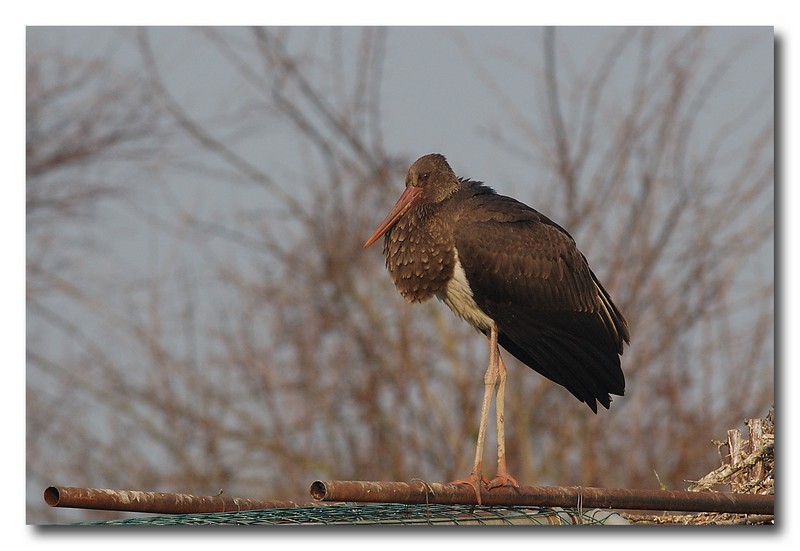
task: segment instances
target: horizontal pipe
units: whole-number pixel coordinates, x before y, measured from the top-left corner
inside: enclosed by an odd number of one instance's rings
[[[774,495],[740,494],[708,492],[614,489],[586,487],[550,487],[522,486],[518,488],[510,487],[501,487],[490,490],[481,489],[482,505],[509,506],[570,507],[697,512],[718,512],[752,514],[774,514]],[[320,501],[330,501],[421,504],[427,503],[448,504],[476,504],[476,497],[472,487],[461,484],[445,484],[420,482],[315,481],[309,489],[313,498]]]
[[[50,507],[60,507],[163,514],[211,513],[295,507],[307,505],[320,505],[317,503],[299,503],[288,501],[262,500],[243,498],[216,496],[199,496],[183,494],[88,488],[50,486],[44,492],[44,500]]]

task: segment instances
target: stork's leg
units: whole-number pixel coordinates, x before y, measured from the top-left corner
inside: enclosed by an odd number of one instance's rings
[[[498,460],[497,475],[487,486],[488,489],[510,485],[518,488],[518,483],[508,472],[506,463],[504,421],[504,396],[507,371],[499,352],[498,348],[495,353],[498,359],[499,371],[499,380],[496,398],[497,451],[498,451]]]
[[[473,468],[470,474],[467,478],[457,480],[452,483],[471,485],[475,491],[478,504],[481,504],[480,485],[484,480],[482,476],[482,461],[491,400],[495,390],[500,369],[500,359],[497,341],[498,336],[496,324],[492,325],[490,337],[490,359],[489,366],[485,374],[484,381],[485,388],[484,392],[476,451]]]

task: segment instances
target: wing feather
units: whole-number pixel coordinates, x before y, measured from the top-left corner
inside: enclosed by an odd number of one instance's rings
[[[454,241],[475,301],[498,325],[501,345],[521,361],[555,382],[562,385],[596,411],[596,400],[608,408],[611,394],[623,395],[625,386],[619,356],[629,337],[626,321],[596,277],[570,235],[562,228],[531,208],[511,198],[492,194],[474,197],[468,210],[470,214],[456,225]]]

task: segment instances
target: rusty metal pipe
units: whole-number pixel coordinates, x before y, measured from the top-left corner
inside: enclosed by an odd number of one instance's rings
[[[50,486],[44,492],[44,500],[50,507],[59,507],[166,514],[210,513],[295,507],[307,505],[320,505],[317,503],[299,503],[288,501],[262,500],[243,498],[216,496],[199,496],[183,494],[88,488]]]
[[[522,486],[518,488],[508,487],[495,488],[490,491],[481,488],[482,505],[509,506],[571,507],[700,512],[719,512],[753,514],[774,514],[774,495],[766,495],[678,491],[613,489],[586,487],[550,487]],[[476,504],[474,490],[468,485],[415,482],[315,481],[309,489],[313,498],[320,501],[385,502],[416,504],[432,503],[441,504]]]

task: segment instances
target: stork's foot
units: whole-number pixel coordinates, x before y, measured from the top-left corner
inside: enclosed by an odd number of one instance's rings
[[[501,487],[510,486],[515,487],[519,487],[519,485],[515,479],[509,474],[505,473],[506,474],[499,474],[487,484],[487,489],[492,490],[490,489]]]
[[[478,506],[481,505],[481,485],[488,485],[488,480],[480,475],[473,472],[468,477],[456,480],[451,482],[451,484],[464,484],[468,485],[472,487],[475,493]]]

